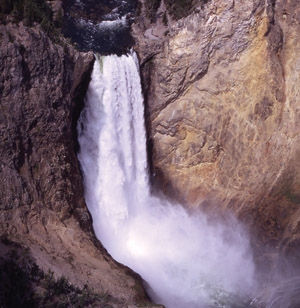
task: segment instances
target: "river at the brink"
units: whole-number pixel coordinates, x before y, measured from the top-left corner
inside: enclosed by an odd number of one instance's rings
[[[133,39],[130,33],[130,26],[134,19],[137,7],[137,0],[131,0],[124,1],[120,0],[66,0],[63,5],[64,13],[63,31],[65,36],[68,37],[77,49],[81,51],[93,51],[103,55],[112,54],[124,54],[133,46]]]

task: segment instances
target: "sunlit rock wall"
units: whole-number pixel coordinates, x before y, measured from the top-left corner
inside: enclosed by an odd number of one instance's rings
[[[286,238],[290,248],[299,236],[300,209],[300,121],[299,87],[300,81],[300,5],[298,1],[271,1],[213,0],[203,4],[196,4],[192,14],[176,22],[165,10],[163,5],[158,9],[155,22],[151,23],[146,17],[145,7],[133,28],[136,38],[136,45],[141,61],[147,108],[147,123],[149,138],[149,147],[153,154],[151,159],[154,184],[158,184],[168,195],[193,207],[201,206],[208,209],[229,208],[253,226],[260,238],[277,248],[281,240]]]

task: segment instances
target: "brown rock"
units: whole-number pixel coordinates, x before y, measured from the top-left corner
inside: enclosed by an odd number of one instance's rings
[[[66,44],[64,48],[51,42],[38,26],[30,28],[9,23],[0,27],[1,38],[0,43],[0,181],[0,235],[6,234],[10,239],[29,247],[39,266],[46,271],[50,268],[57,276],[64,275],[74,284],[81,287],[86,284],[97,292],[110,294],[114,300],[111,306],[123,308],[147,299],[139,277],[130,270],[114,261],[96,239],[91,228],[91,219],[85,205],[81,175],[75,151],[76,147],[76,121],[82,107],[83,99],[89,80],[94,58],[92,53],[79,53]]]
[[[285,238],[290,240],[300,237],[299,232],[292,233],[300,219],[299,205],[300,201],[300,164],[299,155],[300,145],[299,98],[300,66],[299,62],[300,42],[298,38],[300,6],[298,1],[234,1],[216,0],[195,8],[191,15],[167,26],[168,34],[156,40],[146,34],[151,28],[154,32],[160,21],[152,25],[142,13],[132,30],[137,41],[136,46],[142,65],[142,71],[146,101],[148,134],[153,152],[151,164],[155,183],[164,188],[164,192],[189,206],[213,209],[231,209],[251,225],[259,237],[274,247],[279,247],[279,242]]]

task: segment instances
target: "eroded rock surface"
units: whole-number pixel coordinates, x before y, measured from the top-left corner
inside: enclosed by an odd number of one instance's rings
[[[9,23],[0,27],[0,140],[0,235],[6,235],[9,239],[29,247],[39,266],[46,272],[50,268],[57,277],[64,275],[76,286],[82,287],[86,284],[97,292],[109,294],[113,300],[109,304],[113,307],[125,307],[147,300],[138,276],[128,269],[114,261],[96,239],[91,229],[91,219],[84,202],[82,179],[76,155],[76,121],[80,111],[83,97],[88,83],[94,59],[93,53],[79,53],[67,44],[63,47],[52,43],[37,25],[31,28]]]
[[[153,150],[152,169],[154,180],[166,193],[192,207],[219,208],[229,208],[250,224],[263,242],[277,248],[281,245],[288,255],[291,248],[295,254],[299,236],[300,206],[300,121],[299,89],[300,75],[300,31],[300,3],[294,0],[260,1],[212,0],[195,6],[192,14],[176,22],[160,6],[154,24],[148,20],[143,10],[133,29],[136,39],[136,48],[140,56],[147,107],[147,122],[150,146]]]

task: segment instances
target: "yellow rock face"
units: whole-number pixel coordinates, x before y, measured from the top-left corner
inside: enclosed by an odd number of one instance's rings
[[[202,9],[172,25],[169,30],[169,35],[162,40],[161,46],[153,45],[151,40],[138,39],[137,45],[142,59],[146,49],[156,48],[153,59],[142,66],[144,76],[148,110],[148,127],[153,146],[153,155],[152,160],[154,179],[166,193],[190,207],[229,208],[256,227],[260,236],[268,240],[273,239],[275,247],[283,237],[293,238],[298,237],[295,229],[300,219],[300,214],[297,209],[300,202],[300,44],[299,36],[300,30],[299,20],[300,6],[297,1],[276,1],[275,6],[253,1],[230,1],[220,0],[210,2]]]

